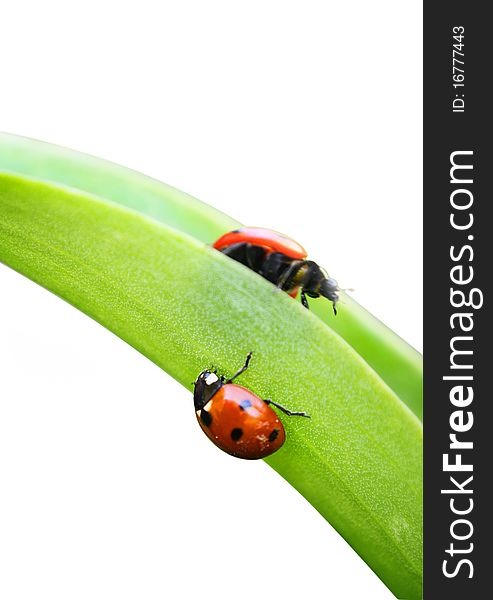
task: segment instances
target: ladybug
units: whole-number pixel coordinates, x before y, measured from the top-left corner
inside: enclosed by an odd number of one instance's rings
[[[233,259],[245,265],[293,297],[297,295],[301,287],[301,302],[305,308],[309,308],[307,297],[316,298],[323,295],[332,302],[334,314],[337,314],[336,304],[339,299],[337,282],[331,278],[314,262],[306,259],[307,253],[303,247],[290,238],[272,230],[260,228],[246,227],[228,232],[222,236],[214,243],[213,247]]]
[[[197,419],[202,429],[212,442],[222,450],[229,454],[242,459],[258,459],[267,457],[279,449],[285,441],[285,430],[278,416],[270,406],[275,406],[289,416],[310,417],[305,412],[293,412],[270,400],[260,398],[247,388],[233,383],[234,380],[248,368],[252,355],[251,351],[247,356],[244,365],[230,378],[218,377],[215,371],[205,370],[201,372],[194,383],[194,402]]]

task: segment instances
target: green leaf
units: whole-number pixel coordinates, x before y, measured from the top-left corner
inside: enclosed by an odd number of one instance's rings
[[[284,419],[288,441],[266,461],[293,485],[336,528],[398,597],[412,599],[421,598],[422,510],[422,428],[419,420],[346,341],[309,311],[251,271],[185,233],[100,198],[44,182],[7,174],[0,176],[0,260],[54,292],[107,327],[167,371],[189,389],[198,372],[213,361],[227,373],[233,372],[248,350],[254,349],[254,368],[245,373],[243,383],[259,395],[311,413],[312,419]]]
[[[103,160],[52,145],[6,134],[0,134],[0,171],[9,171],[68,186],[90,193],[132,209],[210,244],[225,232],[240,226],[238,222],[183,192],[136,172]],[[326,302],[313,302],[311,308],[329,327],[341,335],[368,363],[421,420],[422,416],[422,358],[415,350],[348,296],[343,293],[338,316],[335,320]]]

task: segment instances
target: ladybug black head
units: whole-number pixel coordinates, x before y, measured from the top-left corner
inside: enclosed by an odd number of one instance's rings
[[[223,378],[219,378],[215,373],[208,370],[204,370],[199,375],[194,383],[194,403],[196,411],[201,410],[209,401],[212,397],[223,385]]]

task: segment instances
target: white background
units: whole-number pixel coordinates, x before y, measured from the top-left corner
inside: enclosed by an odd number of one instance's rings
[[[344,286],[356,288],[355,298],[417,348],[421,346],[422,301],[421,199],[421,6],[414,1],[306,1],[54,2],[14,2],[2,8],[0,43],[1,68],[0,129],[78,149],[135,168],[195,195],[246,224],[271,227],[292,235]],[[303,498],[263,462],[238,461],[216,450],[197,427],[189,393],[132,348],[60,300],[6,268],[0,267],[0,591],[1,599],[145,599],[199,597],[205,599],[285,598],[383,599],[394,597],[356,554]]]

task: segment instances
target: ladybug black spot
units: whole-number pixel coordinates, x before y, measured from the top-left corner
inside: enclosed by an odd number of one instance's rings
[[[237,441],[241,438],[243,434],[243,430],[240,428],[234,428],[231,432],[231,437],[233,441]]]
[[[269,436],[269,440],[270,442],[274,442],[277,438],[279,434],[280,430],[278,429],[273,429]]]
[[[247,399],[244,400],[239,403],[239,406],[242,411],[243,411],[252,406],[252,403]]]
[[[207,427],[211,426],[212,420],[212,415],[208,412],[202,409],[200,415],[201,420],[203,424]]]

